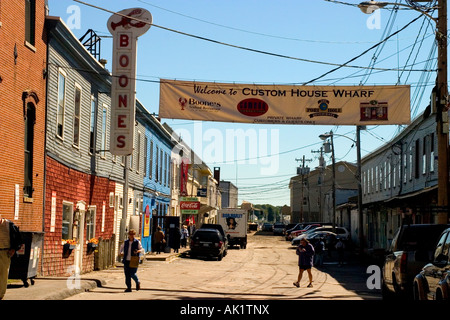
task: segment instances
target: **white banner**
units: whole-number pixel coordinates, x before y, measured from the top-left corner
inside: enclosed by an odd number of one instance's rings
[[[315,86],[263,85],[214,83],[168,80],[160,79],[160,99],[159,118],[250,123],[274,124],[333,125],[377,125],[410,124],[410,86],[405,85],[397,86]]]

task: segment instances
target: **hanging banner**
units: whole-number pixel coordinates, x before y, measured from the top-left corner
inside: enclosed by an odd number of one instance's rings
[[[410,124],[410,85],[392,86],[304,86],[270,85],[234,84],[165,80],[160,80],[160,99],[159,118],[250,123],[273,124],[332,125],[377,125]]]
[[[110,154],[121,156],[126,156],[132,154],[134,146],[135,108],[136,70],[137,38],[143,34],[149,29],[152,22],[152,16],[147,10],[139,8],[124,9],[117,14],[112,15],[107,22],[108,29],[113,36],[112,73],[111,98]],[[133,17],[139,20],[134,20],[129,17]]]

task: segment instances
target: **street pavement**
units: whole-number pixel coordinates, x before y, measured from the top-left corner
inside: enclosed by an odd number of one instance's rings
[[[229,254],[218,264],[230,263],[230,269],[225,270],[230,279],[223,278],[214,283],[214,274],[208,274],[208,262],[185,258],[189,251],[181,248],[180,253],[162,253],[158,255],[147,255],[146,260],[139,269],[141,281],[145,289],[138,292],[133,290],[133,294],[136,299],[178,300],[193,299],[244,299],[265,300],[269,299],[304,300],[381,300],[380,290],[371,290],[367,288],[366,281],[369,275],[366,271],[367,266],[360,264],[351,253],[347,253],[346,264],[339,266],[333,257],[325,257],[324,266],[319,268],[313,268],[314,288],[304,288],[307,281],[307,275],[305,271],[300,289],[293,287],[292,282],[296,280],[297,272],[295,252],[288,242],[282,241],[280,237],[266,235],[260,238],[261,232],[249,234],[249,245],[246,250],[229,250]],[[75,277],[36,277],[35,284],[25,287],[21,281],[12,283],[8,286],[4,301],[18,300],[68,300],[110,299],[109,296],[101,295],[101,288],[113,289],[122,293],[114,295],[114,299],[130,299],[131,295],[123,293],[124,285],[123,269],[119,263],[116,267],[100,271],[95,271]],[[212,276],[206,284],[199,281],[193,284],[196,290],[184,288],[189,296],[183,295],[183,290],[175,293],[171,286],[163,287],[170,281],[178,281],[184,275],[166,274],[163,266],[177,268],[187,262],[196,263],[195,267],[205,266],[204,277]],[[272,253],[264,250],[270,250],[271,242],[283,250],[285,256],[280,255],[279,260],[270,260]],[[233,263],[241,265],[249,271],[236,273],[231,272]],[[245,266],[246,256],[252,256],[262,255],[250,265]],[[253,267],[261,269],[261,274],[251,272]],[[211,290],[216,283],[221,289]],[[247,282],[252,285],[242,287]],[[155,291],[152,287],[160,289]],[[97,296],[95,291],[100,291]],[[266,260],[267,264],[262,263]]]

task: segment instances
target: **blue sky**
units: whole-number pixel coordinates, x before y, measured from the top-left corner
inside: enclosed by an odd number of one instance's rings
[[[138,40],[137,83],[137,97],[150,112],[159,113],[159,79],[168,79],[267,84],[302,84],[320,77],[313,85],[384,85],[411,84],[411,118],[418,116],[428,104],[436,73],[416,71],[435,68],[436,53],[432,51],[434,40],[434,22],[421,18],[402,30],[401,29],[421,14],[412,10],[383,10],[371,15],[364,14],[354,6],[322,0],[238,0],[163,0],[85,0],[89,3],[113,11],[141,7],[152,12],[154,26]],[[192,147],[205,160],[210,160],[211,136],[221,134],[224,142],[222,162],[205,161],[211,168],[220,166],[222,179],[231,181],[239,187],[239,204],[244,200],[255,203],[279,205],[290,204],[288,184],[303,156],[313,161],[305,163],[312,168],[318,165],[318,154],[310,151],[320,149],[322,142],[317,136],[331,130],[350,139],[335,136],[336,160],[356,162],[356,147],[351,139],[355,139],[356,128],[352,126],[324,126],[262,125],[161,119],[186,138],[190,138]],[[111,14],[71,0],[49,0],[50,16],[60,16],[79,39],[88,29],[92,29],[102,36],[110,36],[106,23]],[[361,135],[362,157],[389,141],[402,129],[398,125],[370,126]],[[258,147],[256,154],[250,153],[251,147],[247,144],[243,150],[226,148],[227,130],[236,134],[248,132],[255,134],[258,144],[265,143],[266,149]],[[235,48],[165,30],[156,26],[173,29],[185,33],[229,44],[287,56],[294,59],[282,58]],[[102,39],[101,56],[108,60],[107,69],[111,70],[112,40],[107,37]],[[365,54],[348,64],[355,68],[344,67],[327,75],[335,66],[301,60],[341,64],[367,51]],[[381,40],[400,29],[401,31],[383,44],[369,50]],[[366,69],[375,60],[375,68],[396,69],[392,71]],[[329,154],[325,156],[327,163],[331,163]],[[347,0],[352,5],[359,1]]]

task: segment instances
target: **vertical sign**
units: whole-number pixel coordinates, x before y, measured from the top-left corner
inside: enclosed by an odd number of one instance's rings
[[[51,217],[50,228],[50,232],[55,232],[56,218],[56,191],[52,191],[51,204]]]
[[[113,36],[112,73],[111,102],[110,150],[111,154],[121,156],[132,155],[134,142],[135,110],[136,64],[137,42],[137,38],[143,34],[149,29],[152,22],[152,17],[149,11],[139,8],[132,8],[123,10],[109,18],[107,24],[108,29]]]
[[[14,220],[18,220],[19,219],[19,215],[20,197],[20,188],[19,184],[15,184],[15,199],[14,216]]]
[[[148,204],[145,209],[144,224],[144,229],[143,236],[145,237],[149,237],[150,235],[150,209]]]
[[[102,217],[101,232],[104,232],[105,220],[105,215],[106,205],[106,201],[103,201],[102,210]]]

